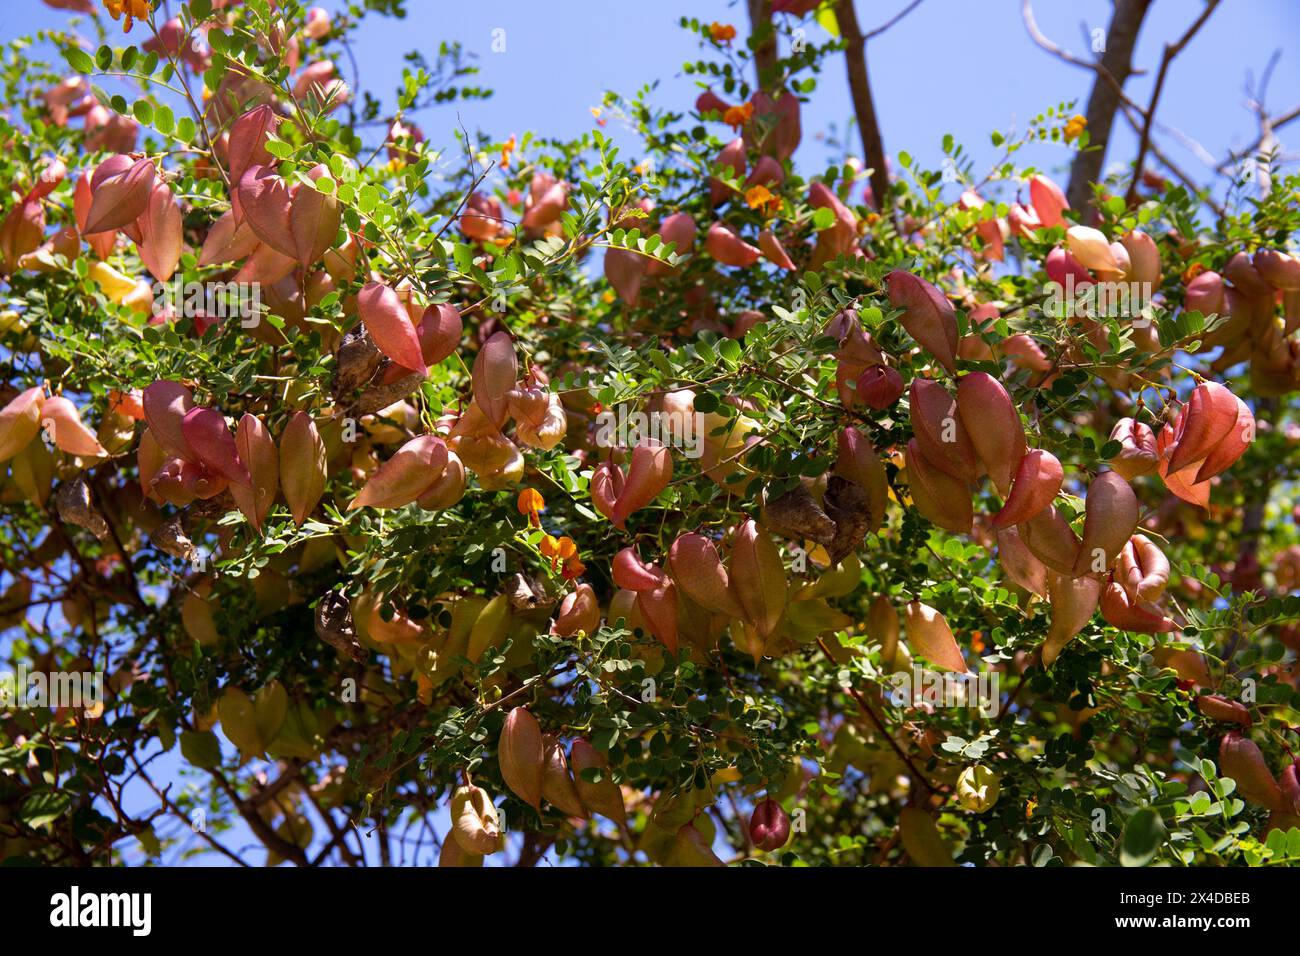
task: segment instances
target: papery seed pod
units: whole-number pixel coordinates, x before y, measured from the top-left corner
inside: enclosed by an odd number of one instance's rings
[[[83,424],[76,406],[69,400],[61,396],[55,396],[44,401],[40,409],[40,422],[56,447],[69,454],[85,457],[106,457],[108,453],[100,444],[94,433]]]
[[[220,265],[246,258],[256,252],[260,245],[260,241],[249,225],[236,220],[233,211],[226,211],[210,228],[199,253],[198,266]]]
[[[1203,316],[1222,315],[1225,310],[1225,289],[1222,276],[1216,272],[1208,270],[1197,275],[1185,285],[1184,308],[1187,312],[1200,312]]]
[[[254,165],[248,167],[236,186],[234,197],[236,217],[249,226],[260,241],[291,261],[296,262],[297,249],[291,225],[292,194],[286,181],[278,175],[274,167]]]
[[[236,440],[231,434],[224,416],[215,410],[201,407],[193,407],[182,418],[182,434],[200,463],[209,471],[222,476],[235,485],[251,488],[252,478],[247,466],[240,458]]]
[[[869,608],[866,629],[868,636],[881,647],[880,659],[883,666],[892,670],[899,670],[901,648],[899,644],[900,629],[898,613],[887,596],[882,593],[874,598]]]
[[[985,372],[974,372],[960,378],[957,387],[957,409],[974,450],[1001,495],[1009,495],[1013,477],[1027,450],[1024,432],[1018,412],[1004,386]]]
[[[555,736],[546,733],[543,737],[544,760],[542,784],[542,796],[549,803],[570,817],[588,819],[590,814],[580,798],[569,768],[563,745]]]
[[[174,274],[183,250],[183,219],[181,209],[171,190],[164,183],[156,182],[151,191],[145,211],[134,221],[139,235],[138,248],[142,262],[158,282],[167,282]]]
[[[770,155],[781,161],[789,159],[797,148],[801,139],[800,106],[798,98],[788,90],[784,90],[774,97],[766,92],[758,92],[750,99],[754,109],[754,119],[760,122],[746,126],[747,137],[755,137],[759,130],[766,130],[765,134],[755,142],[750,143],[758,152]]]
[[[238,424],[235,439],[238,458],[246,467],[251,480],[249,485],[232,484],[231,491],[237,505],[259,533],[279,490],[279,467],[277,450],[266,426],[259,418],[246,412]]]
[[[1045,257],[1043,266],[1050,282],[1062,290],[1069,289],[1072,282],[1076,292],[1081,292],[1091,287],[1095,283],[1091,274],[1067,249],[1056,247]]]
[[[605,279],[626,305],[633,308],[637,307],[641,286],[646,276],[650,260],[636,252],[623,249],[611,248],[605,251],[603,266]]]
[[[893,407],[906,389],[902,377],[896,369],[883,365],[871,365],[857,379],[856,394],[857,399],[870,408],[877,410],[885,410]]]
[[[717,867],[726,865],[712,852],[709,840],[694,826],[688,823],[678,829],[674,838],[663,858],[663,866],[668,867]]]
[[[675,583],[690,599],[710,611],[737,619],[743,618],[745,613],[738,600],[714,543],[699,533],[687,533],[678,536],[669,551],[668,566]]]
[[[1300,768],[1295,761],[1287,765],[1279,779],[1279,784],[1288,808],[1288,812],[1300,815]]]
[[[300,527],[315,508],[323,494],[327,478],[327,457],[325,447],[314,422],[308,413],[299,411],[292,416],[282,432],[279,443],[279,472],[282,491],[296,525]]]
[[[721,222],[714,222],[706,234],[705,249],[721,265],[746,268],[757,262],[761,255],[761,250],[745,242],[731,229]]]
[[[1126,417],[1118,421],[1110,433],[1109,440],[1120,442],[1122,447],[1119,453],[1110,460],[1111,467],[1125,479],[1131,481],[1137,477],[1154,472],[1158,466],[1158,455],[1155,436],[1150,427],[1131,418]]]
[[[1207,457],[1217,444],[1228,436],[1237,422],[1239,409],[1237,400],[1230,390],[1216,382],[1204,381],[1194,389],[1183,411],[1178,439],[1171,452],[1168,464],[1169,471],[1176,472]]]
[[[995,530],[1023,523],[1040,514],[1049,507],[1059,490],[1064,478],[1064,471],[1059,460],[1049,452],[1040,448],[1027,451],[1017,467],[1010,494],[1003,506],[993,518],[992,525]]]
[[[952,375],[956,374],[955,360],[958,341],[956,318],[951,302],[933,284],[902,270],[895,270],[886,277],[891,305],[905,310],[900,322],[912,338],[925,349]]]
[[[756,628],[759,634],[765,638],[773,633],[785,609],[788,598],[788,584],[785,570],[780,555],[766,530],[751,519],[746,519],[735,532],[730,559],[730,579],[731,587],[744,613],[744,620]]]
[[[1008,577],[1017,585],[1040,597],[1048,597],[1047,584],[1048,570],[1029,550],[1023,542],[1017,529],[1014,526],[996,531],[997,539],[999,564]]]
[[[442,842],[439,858],[438,867],[482,867],[484,859],[483,855],[466,852],[453,834],[449,834]]]
[[[89,234],[114,231],[134,222],[147,208],[154,185],[156,170],[152,161],[147,159],[133,160],[128,156],[120,154],[107,159],[97,167],[91,179],[92,200],[86,215],[84,233]]]
[[[452,836],[464,852],[484,856],[489,855],[500,849],[503,835],[500,829],[497,813],[491,800],[482,788],[471,785],[457,787],[453,794],[451,802]]]
[[[357,294],[358,312],[375,346],[395,363],[422,375],[427,373],[420,340],[408,313],[395,290],[379,282],[369,282]]]
[[[153,438],[168,456],[197,462],[197,457],[184,436],[183,423],[184,417],[194,406],[192,394],[188,388],[177,382],[162,380],[153,383],[145,388],[142,394],[142,402],[146,421]]]
[[[1291,291],[1300,290],[1300,259],[1283,251],[1272,249],[1260,249],[1253,255],[1252,264],[1256,271],[1264,281],[1278,290]]]
[[[627,518],[656,499],[671,481],[673,470],[671,450],[656,440],[644,439],[632,451],[628,472],[609,516],[615,528],[624,529]]]
[[[454,353],[458,347],[463,333],[463,324],[459,310],[447,303],[427,306],[417,328],[417,336],[421,344],[422,355],[427,366],[432,367],[440,363]]]
[[[985,813],[995,805],[1000,795],[1000,777],[990,768],[982,763],[965,768],[958,777],[956,789],[957,799],[962,808],[972,813]]]
[[[1052,369],[1053,363],[1039,345],[1028,335],[1021,333],[1007,338],[1001,344],[1001,351],[1020,368],[1037,373],[1046,373]]]
[[[269,104],[262,104],[242,114],[231,125],[227,149],[227,163],[231,183],[238,183],[249,166],[274,166],[275,160],[266,148],[268,136],[278,127],[279,119]]]
[[[611,567],[611,577],[618,587],[636,591],[652,590],[663,585],[665,576],[655,564],[647,564],[641,561],[634,547],[627,547],[620,550],[614,557]]]
[[[466,655],[472,661],[477,663],[488,650],[503,643],[509,635],[511,620],[511,606],[505,593],[495,596],[484,605],[475,618],[469,632]]]
[[[0,270],[9,275],[17,270],[23,258],[38,248],[42,242],[46,223],[43,206],[39,200],[25,199],[16,203],[0,225]]]
[[[336,197],[321,192],[315,188],[302,184],[297,189],[292,198],[289,216],[289,225],[297,261],[304,269],[319,260],[336,240],[341,220],[341,207]],[[314,182],[329,175],[328,167],[318,163],[308,174]]]
[[[1244,704],[1216,695],[1210,695],[1200,694],[1195,699],[1195,703],[1199,711],[1206,716],[1219,721],[1239,724],[1244,727],[1249,727],[1252,723],[1252,718],[1249,710]]]
[[[915,439],[922,454],[930,464],[952,476],[968,483],[973,483],[978,476],[979,468],[975,449],[960,416],[956,400],[941,384],[918,376],[909,387],[910,416]]]
[[[103,259],[111,255],[116,241],[115,230],[96,233],[88,233],[85,227],[92,202],[91,173],[85,171],[78,179],[74,189],[74,215],[79,233],[87,242],[97,257]]]
[[[888,480],[882,460],[870,443],[869,439],[856,428],[846,426],[837,437],[837,456],[833,473],[854,483],[865,491],[868,511],[866,526],[869,532],[879,531],[883,523],[888,502],[889,490]]]
[[[0,463],[12,458],[25,448],[40,430],[41,410],[45,401],[43,386],[36,386],[20,393],[0,409]]]
[[[790,819],[779,803],[769,797],[758,803],[751,814],[748,828],[751,841],[757,849],[769,852],[780,849],[788,842],[790,833]]]
[[[1133,281],[1148,284],[1152,290],[1158,289],[1161,283],[1161,262],[1159,250],[1155,240],[1141,230],[1132,230],[1121,237],[1120,241],[1129,256],[1129,267],[1126,271],[1127,277]]]
[[[651,634],[673,654],[677,654],[679,645],[679,630],[678,603],[675,584],[666,578],[661,585],[655,588],[636,592],[636,607]]]
[[[1209,452],[1195,475],[1194,483],[1202,483],[1225,471],[1241,457],[1255,438],[1256,424],[1253,413],[1245,403],[1234,395],[1238,410],[1235,424]]]
[[[536,719],[523,706],[512,708],[506,718],[498,742],[498,759],[503,780],[514,793],[539,812],[542,795],[545,753],[541,729]]]
[[[905,458],[909,489],[914,505],[921,514],[936,525],[957,534],[969,534],[973,525],[973,511],[969,486],[965,481],[951,476],[933,465],[921,451],[917,439],[913,438],[908,443]]]
[[[472,374],[474,400],[491,423],[499,429],[507,419],[509,393],[517,386],[518,368],[513,339],[505,332],[496,332],[485,342],[475,359]]]
[[[572,592],[564,597],[560,603],[553,630],[556,635],[562,637],[572,637],[582,631],[591,636],[600,626],[600,609],[594,591],[588,583],[579,583]]]
[[[1225,277],[1247,296],[1271,296],[1275,290],[1266,282],[1253,265],[1250,254],[1239,252],[1232,256],[1226,264],[1223,271]]]
[[[612,520],[617,500],[623,489],[625,482],[624,472],[611,460],[607,460],[597,465],[589,482],[589,489],[594,507],[603,516]]]
[[[1054,506],[1050,506],[1016,527],[1026,547],[1048,568],[1061,574],[1072,576],[1080,553],[1080,540],[1066,520]]]
[[[907,806],[901,811],[899,819],[899,837],[904,849],[915,865],[922,867],[953,867],[958,865],[953,858],[952,851],[939,832],[933,818],[925,810],[915,806]]]
[[[1100,474],[1089,484],[1082,538],[1074,569],[1075,574],[1099,573],[1109,568],[1136,529],[1139,515],[1138,501],[1130,485],[1119,475],[1111,470]]]
[[[465,467],[459,456],[454,451],[448,451],[445,466],[437,480],[417,498],[417,504],[422,508],[428,510],[443,510],[451,507],[460,501],[464,494],[466,486]]]
[[[758,238],[758,246],[764,257],[780,268],[789,271],[796,269],[796,265],[791,259],[776,234],[769,227],[760,231]]]
[[[939,611],[914,599],[905,606],[905,623],[908,643],[914,652],[950,672],[967,673],[968,667],[947,621]]]
[[[534,173],[529,185],[529,192],[525,202],[525,213],[521,223],[524,229],[532,235],[539,235],[559,221],[568,204],[568,187],[544,169]]]
[[[91,499],[89,488],[83,476],[79,474],[74,480],[62,482],[54,496],[57,513],[61,520],[68,524],[79,526],[89,531],[102,541],[107,540],[110,534],[110,530],[103,516],[95,507]]]
[[[1048,228],[1065,225],[1063,211],[1071,208],[1068,201],[1059,186],[1049,178],[1040,174],[1032,177],[1029,182],[1030,201],[1037,216],[1043,226]]]
[[[1107,583],[1102,592],[1100,602],[1100,610],[1107,623],[1122,630],[1137,633],[1167,633],[1175,630],[1176,624],[1154,605],[1141,600],[1133,600],[1120,584],[1112,580]]]
[[[473,192],[468,199],[460,219],[460,228],[468,239],[483,242],[489,242],[502,232],[505,225],[501,203],[496,197],[485,196],[478,192]]]
[[[1218,758],[1220,776],[1231,777],[1237,783],[1237,792],[1248,801],[1273,811],[1287,811],[1288,803],[1257,745],[1250,739],[1235,731],[1229,731],[1221,740]]]
[[[719,153],[712,164],[712,168],[722,167],[730,170],[732,178],[739,179],[746,174],[746,150],[743,138],[737,138],[728,143]],[[733,191],[726,183],[711,175],[709,182],[711,204],[717,206],[732,196]]]
[[[435,435],[422,435],[408,441],[369,478],[360,492],[349,506],[349,510],[367,506],[383,509],[401,507],[415,501],[432,488],[442,475],[448,460],[448,449],[443,439]]]
[[[1048,598],[1051,608],[1051,622],[1047,637],[1041,649],[1041,658],[1044,667],[1051,667],[1065,645],[1075,637],[1090,621],[1097,608],[1101,592],[1101,582],[1092,576],[1073,578],[1069,575],[1048,572],[1047,577]]]
[[[1076,225],[1068,228],[1066,234],[1068,250],[1084,268],[1100,273],[1119,273],[1121,269],[1108,240],[1099,230],[1089,227]]]
[[[576,788],[581,801],[590,811],[601,815],[621,826],[626,826],[627,818],[621,791],[618,786],[610,777],[608,758],[580,736],[572,742],[570,758]],[[603,778],[598,781],[592,781],[585,776],[583,771],[598,770]]]
[[[1132,598],[1155,602],[1163,594],[1168,582],[1170,571],[1168,559],[1152,541],[1143,535],[1134,534],[1120,552],[1115,578],[1122,585]]]

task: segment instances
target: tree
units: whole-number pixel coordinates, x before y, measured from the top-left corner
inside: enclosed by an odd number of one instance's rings
[[[459,46],[411,62],[392,117],[349,74],[350,39],[361,15],[401,15],[385,2],[334,17],[290,3],[189,1],[169,21],[141,0],[114,0],[91,21],[103,44],[93,53],[71,33],[50,34],[72,73],[33,57],[5,58],[1,220],[0,615],[16,705],[0,713],[0,859],[84,864],[213,854],[250,864],[229,838],[244,826],[266,847],[266,863],[535,864],[548,855],[586,865],[1279,864],[1300,847],[1292,656],[1300,644],[1300,546],[1293,520],[1300,265],[1293,253],[1300,177],[1277,170],[1216,189],[1169,183],[1144,166],[1160,128],[1149,104],[1138,164],[1122,179],[1098,181],[1090,147],[1085,202],[1018,158],[1025,144],[1049,138],[1086,147],[1088,118],[1059,103],[1018,134],[993,133],[1000,161],[983,175],[949,138],[941,170],[901,153],[887,170],[863,51],[882,29],[863,31],[851,3],[751,2],[752,43],[727,24],[683,20],[706,52],[685,68],[703,87],[692,111],[609,94],[602,109],[625,118],[642,140],[633,163],[598,129],[570,142],[461,135],[459,160],[433,153],[416,121],[437,104],[486,96]],[[798,171],[801,103],[843,52],[868,161]],[[800,26],[813,15],[832,35],[817,46]]]

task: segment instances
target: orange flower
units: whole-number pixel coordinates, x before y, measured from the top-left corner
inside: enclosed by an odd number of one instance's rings
[[[726,123],[734,128],[739,128],[747,123],[752,119],[754,108],[753,103],[747,102],[737,106],[730,107],[723,113],[723,118]]]
[[[744,195],[747,204],[750,208],[770,213],[779,210],[781,205],[781,199],[772,193],[766,186],[756,185],[747,190]]]
[[[733,25],[727,24],[722,24],[715,21],[709,25],[709,33],[712,39],[718,43],[728,43],[736,37],[737,33],[736,29]]]
[[[574,557],[567,560],[564,564],[562,575],[566,580],[575,580],[585,574],[586,566],[578,557]]]
[[[971,645],[972,651],[978,654],[984,651],[986,646],[983,640],[983,636],[981,631],[974,631],[971,637]]]
[[[124,32],[130,32],[136,20],[147,20],[151,12],[150,4],[145,0],[104,0],[104,5],[114,20],[125,15],[123,26]]]
[[[512,154],[515,150],[517,145],[516,135],[512,134],[501,149],[501,169],[509,169]]]
[[[602,117],[602,109],[599,107],[591,107],[590,112],[596,120],[598,126],[603,127],[607,124],[607,120]]]
[[[1182,281],[1185,283],[1189,282],[1206,269],[1204,263],[1193,263],[1182,273]]]
[[[519,494],[517,500],[517,508],[520,514],[528,516],[531,526],[540,527],[539,512],[545,509],[545,503],[541,494],[534,489],[526,487]]]
[[[539,550],[542,555],[551,559],[551,568],[553,572],[559,569],[560,563],[577,557],[577,550],[575,542],[569,536],[563,536],[557,539],[550,535],[545,535],[539,546]]]
[[[1066,141],[1070,142],[1078,138],[1087,126],[1087,121],[1084,116],[1075,114],[1067,123],[1064,129],[1064,136]]]

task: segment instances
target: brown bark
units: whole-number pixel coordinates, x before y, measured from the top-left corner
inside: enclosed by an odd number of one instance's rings
[[[871,90],[866,59],[865,41],[852,0],[837,0],[835,14],[846,45],[845,54],[849,87],[861,138],[865,162],[871,170],[870,181],[878,210],[883,210],[888,200],[889,188],[885,149]]]
[[[1112,17],[1106,33],[1106,46],[1088,102],[1086,115],[1090,146],[1088,150],[1078,154],[1072,167],[1066,194],[1070,205],[1076,209],[1083,209],[1091,198],[1089,185],[1100,179],[1109,140],[1124,84],[1133,71],[1132,57],[1141,25],[1152,0],[1116,0]]]
[[[757,85],[760,90],[767,90],[775,81],[777,50],[775,32],[771,22],[771,0],[747,0],[748,10],[751,28],[751,36],[761,36],[761,41],[754,51]]]

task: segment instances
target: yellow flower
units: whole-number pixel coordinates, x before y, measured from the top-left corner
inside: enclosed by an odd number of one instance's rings
[[[780,209],[781,199],[775,195],[764,185],[756,185],[746,190],[744,197],[749,208],[760,210],[764,212],[770,212]]]
[[[736,37],[737,32],[734,26],[727,24],[722,24],[715,21],[709,25],[709,32],[712,39],[718,43],[728,43]]]
[[[130,32],[136,20],[147,20],[151,13],[151,9],[148,0],[104,0],[104,6],[115,20],[125,15],[123,26],[124,32]]]
[[[598,126],[603,127],[607,124],[607,119],[602,118],[602,109],[599,107],[591,107],[590,112],[596,120]]]
[[[526,487],[519,494],[517,500],[517,508],[520,514],[528,516],[531,524],[536,527],[541,525],[537,514],[545,508],[544,498],[538,491],[532,488]]]
[[[738,128],[749,122],[752,117],[754,110],[753,104],[748,102],[738,106],[729,107],[724,113],[723,118],[726,123],[734,128]]]
[[[502,169],[508,169],[511,161],[511,157],[517,146],[517,141],[516,137],[513,133],[501,149],[501,162],[500,164]]]
[[[1075,114],[1067,123],[1064,129],[1064,136],[1066,141],[1070,142],[1078,138],[1087,126],[1087,121],[1084,116]]]

